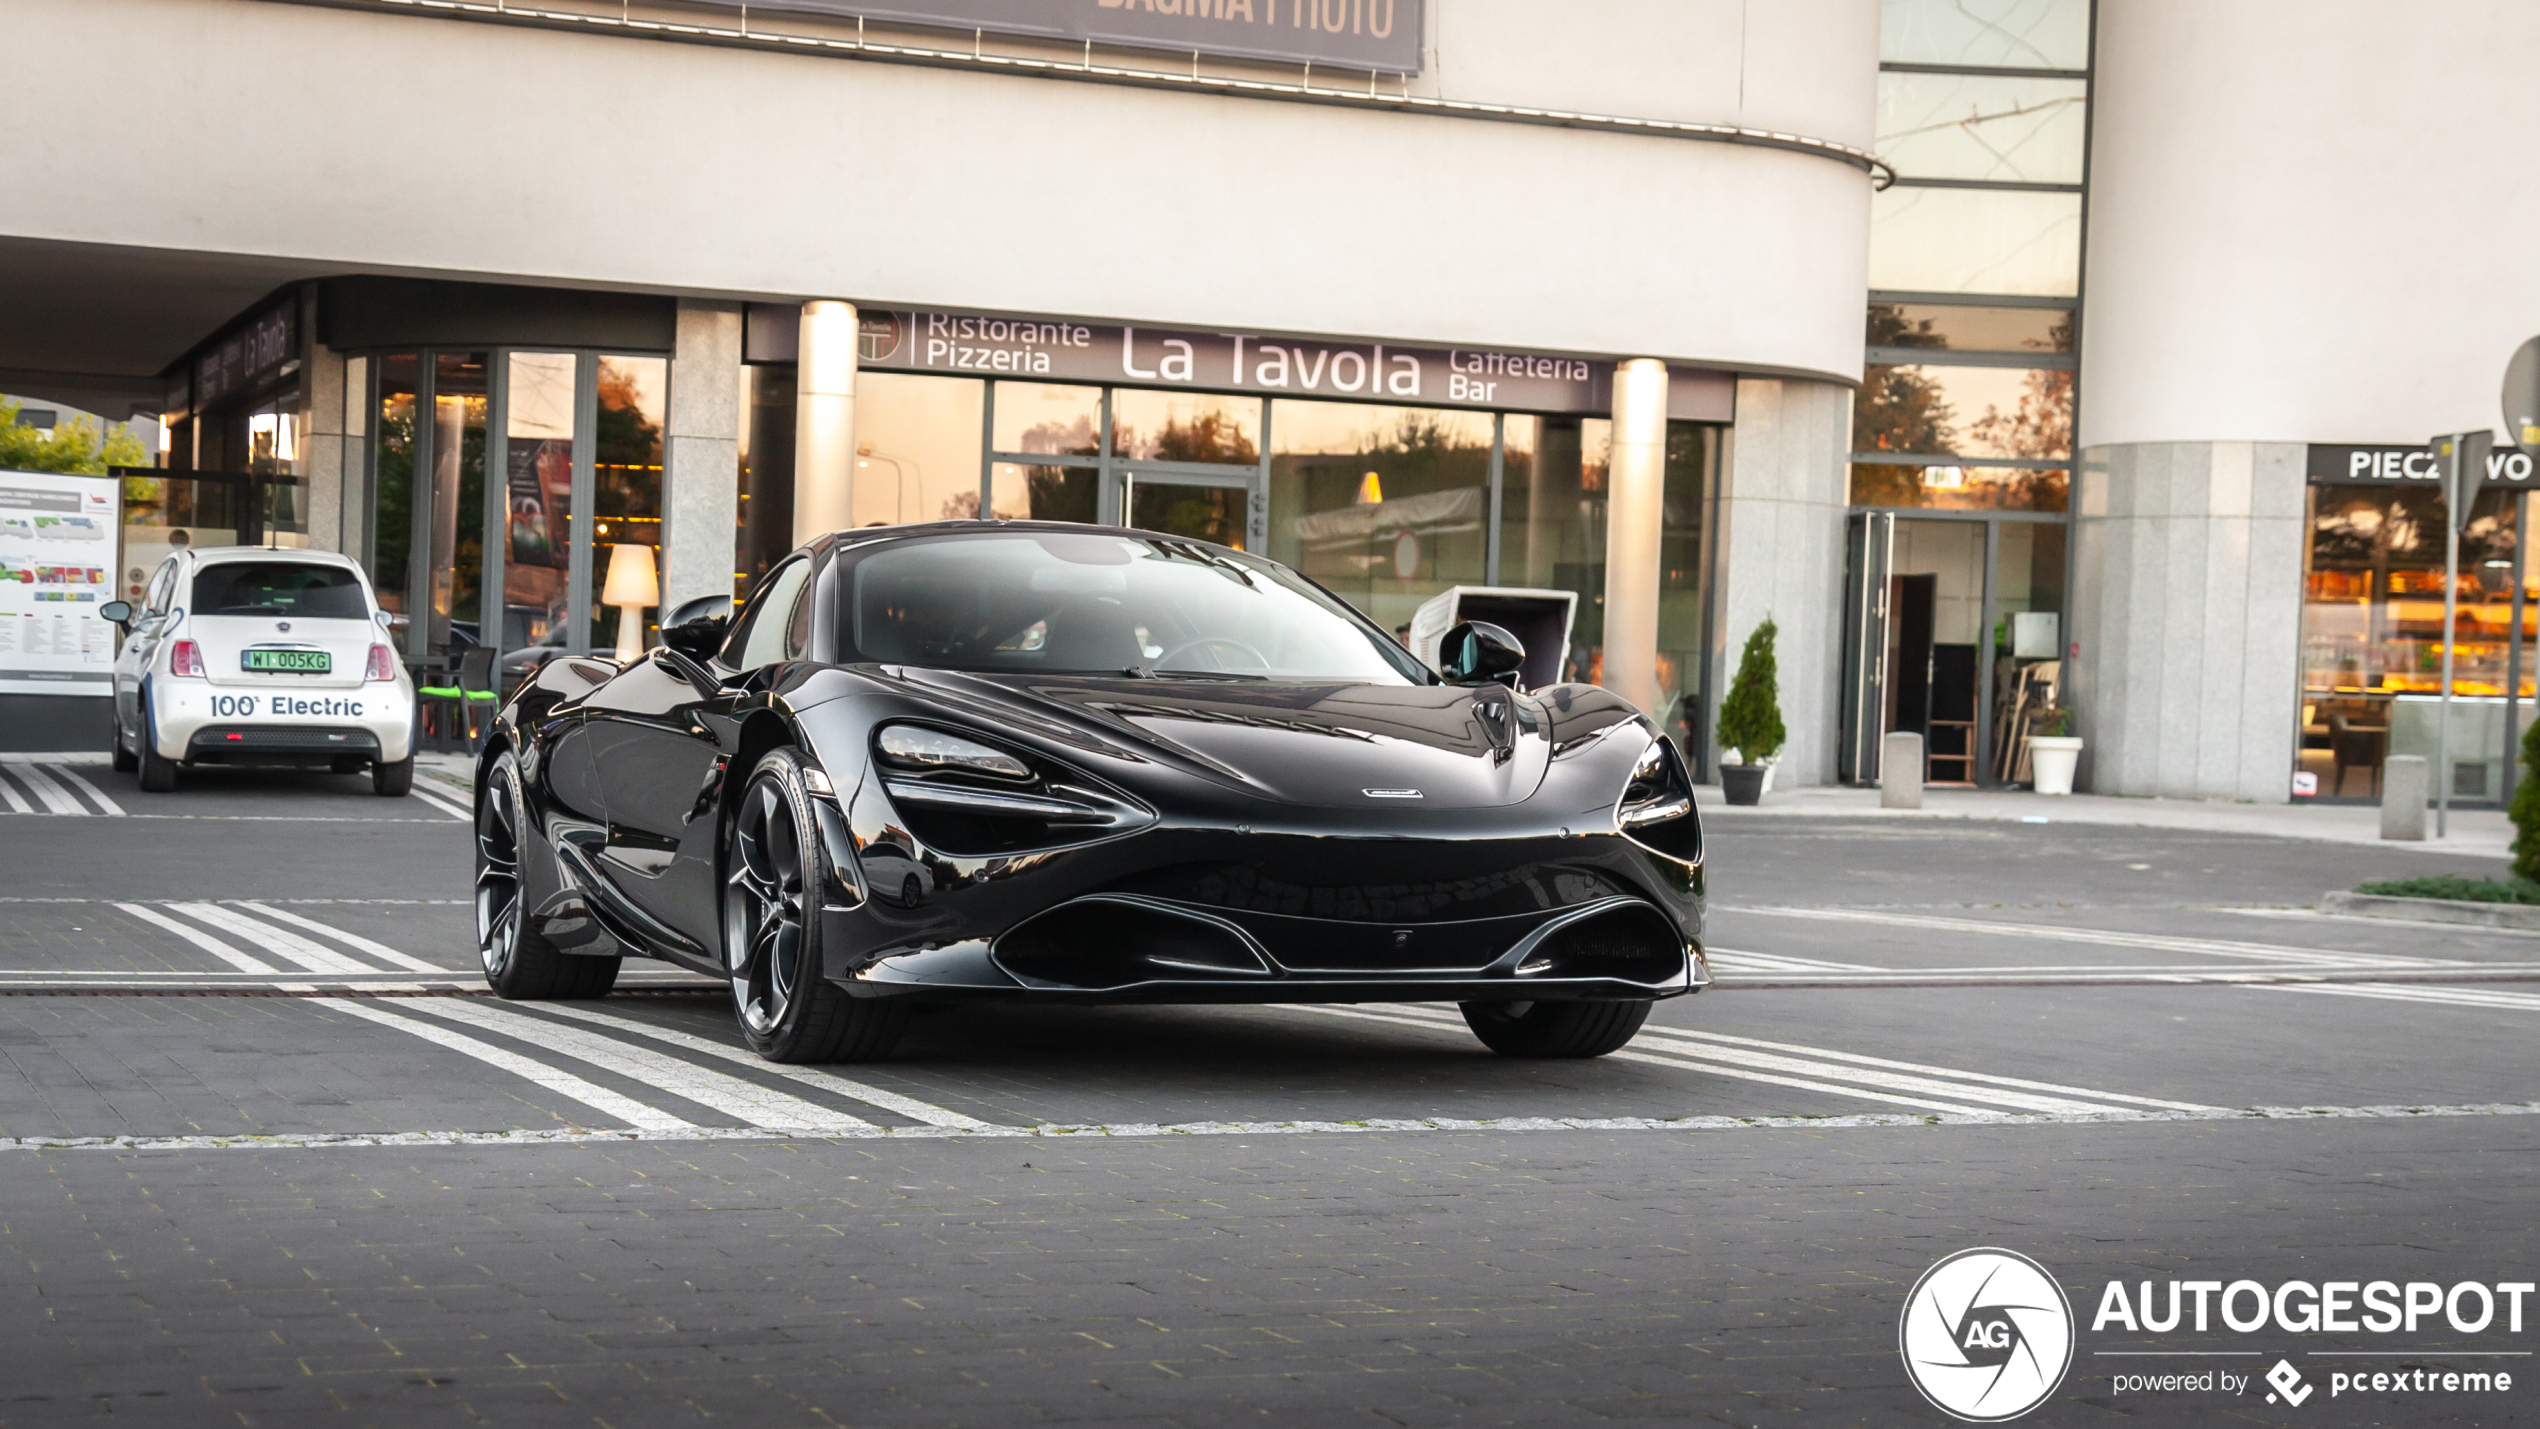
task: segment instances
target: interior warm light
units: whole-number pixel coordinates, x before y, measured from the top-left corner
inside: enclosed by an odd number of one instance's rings
[[[1356,498],[1356,504],[1363,505],[1381,504],[1385,499],[1382,490],[1379,474],[1374,471],[1368,471],[1364,476]]]

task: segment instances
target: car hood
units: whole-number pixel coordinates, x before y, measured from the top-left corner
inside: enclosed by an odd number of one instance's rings
[[[1239,682],[984,675],[902,668],[890,672],[960,703],[1024,706],[1034,718],[1088,726],[1140,753],[1278,801],[1319,807],[1478,808],[1522,802],[1540,786],[1552,751],[1547,719],[1534,699],[1496,687],[1386,686],[1339,682]]]

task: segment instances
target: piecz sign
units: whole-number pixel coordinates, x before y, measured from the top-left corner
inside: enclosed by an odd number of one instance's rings
[[[2319,444],[2307,446],[2307,478],[2312,485],[2440,485],[2441,463],[2429,448],[2421,444]],[[2529,487],[2535,472],[2530,454],[2500,446],[2487,457],[2486,484]]]

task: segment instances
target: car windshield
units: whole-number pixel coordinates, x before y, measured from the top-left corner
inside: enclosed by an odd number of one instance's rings
[[[987,532],[890,543],[854,558],[843,659],[987,672],[1161,675],[1228,679],[1329,680],[1400,685],[1426,682],[1426,672],[1413,657],[1302,578],[1274,564],[1161,535],[1135,538],[1105,533]]]
[[[368,609],[357,574],[339,566],[303,563],[255,561],[208,564],[199,569],[193,581],[193,613],[198,616],[246,615],[363,620],[368,617]]]

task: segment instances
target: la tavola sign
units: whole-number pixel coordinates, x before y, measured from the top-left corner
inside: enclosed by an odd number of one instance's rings
[[[1602,413],[1611,406],[1613,362],[1566,355],[1479,348],[1438,348],[1236,332],[1166,329],[960,312],[865,308],[860,314],[859,362],[874,369],[1072,382],[1178,386],[1279,396],[1570,413]],[[1734,380],[1728,373],[1671,367],[1669,416],[1685,420],[1726,421],[1733,416]]]
[[[896,3],[863,3],[859,0],[751,0],[746,9],[791,11],[987,32],[1333,66],[1392,74],[1413,74],[1421,70],[1423,0],[900,0]],[[708,0],[725,8],[741,10],[740,0]]]

